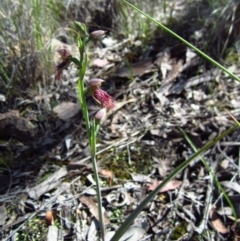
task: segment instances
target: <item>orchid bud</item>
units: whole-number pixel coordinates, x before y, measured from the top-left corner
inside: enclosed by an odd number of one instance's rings
[[[95,119],[100,122],[105,118],[106,114],[106,108],[102,108],[104,109],[100,109],[97,113],[96,112]]]
[[[86,25],[83,23],[81,23],[76,21],[74,22],[75,26],[76,30],[77,28],[77,31],[81,32],[79,33],[82,34],[84,37],[88,35],[86,28]]]
[[[94,32],[90,33],[89,38],[90,36],[90,40],[99,40],[105,37],[106,36],[106,32],[108,31],[100,30],[95,30],[97,31],[92,31]]]
[[[99,78],[94,78],[89,81],[89,86],[92,87],[100,87],[102,83],[103,82],[105,81]]]

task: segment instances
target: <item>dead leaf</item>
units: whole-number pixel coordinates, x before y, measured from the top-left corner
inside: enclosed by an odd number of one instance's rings
[[[13,110],[8,112],[0,114],[0,138],[7,139],[10,137],[21,141],[28,141],[32,139],[34,137],[35,133],[35,128],[33,124],[28,120],[25,118],[20,117],[19,112]]]
[[[174,190],[179,187],[182,183],[182,181],[174,180],[172,180],[168,182],[160,191],[161,192],[159,193],[164,192],[171,190]],[[150,191],[151,191],[155,190],[158,186],[159,185],[163,182],[155,179],[152,182],[152,184],[148,186],[147,190]]]
[[[115,76],[123,78],[128,78],[130,76],[140,76],[150,71],[152,71],[153,62],[152,58],[148,58],[144,60],[134,64],[131,66],[122,68],[117,71],[114,75]]]
[[[225,234],[229,232],[229,231],[222,222],[217,213],[214,209],[211,209],[210,212],[209,217],[210,215],[210,219],[215,229],[219,232],[223,234]]]
[[[237,182],[227,181],[222,181],[221,184],[227,188],[231,189],[237,192],[238,193],[240,193],[240,186]]]
[[[5,224],[5,221],[7,217],[7,213],[6,209],[4,205],[0,206],[0,226],[1,226]]]
[[[48,226],[49,225],[54,225],[54,220],[56,220],[57,214],[57,212],[55,211],[47,211],[45,218],[45,220]]]
[[[92,241],[96,241],[100,239],[97,239],[97,235],[99,227],[98,221],[96,219],[92,219],[92,221],[88,230],[87,237],[86,241],[87,240]]]
[[[97,58],[93,60],[93,65],[97,67],[102,68],[109,64],[109,62],[107,60],[103,59],[102,59]]]
[[[6,225],[1,228],[0,229],[0,233],[3,231],[8,229],[13,226],[18,225],[21,223],[25,222],[32,214],[33,213],[26,213],[22,216],[19,216],[14,222],[10,222],[12,223]]]
[[[52,225],[50,226],[49,226],[47,238],[47,241],[57,241],[58,239],[58,233],[59,231],[57,227]]]
[[[170,160],[166,159],[160,159],[160,160],[157,158],[153,156],[153,158],[152,156],[154,162],[158,164],[157,165],[158,171],[161,176],[161,177],[165,177],[167,173],[170,169]],[[159,132],[159,128],[157,131]]]
[[[220,164],[221,168],[226,169],[229,167],[229,161],[230,160],[227,159],[223,160]]]
[[[133,180],[133,181],[138,182],[140,182],[145,183],[148,179],[149,177],[147,175],[139,174],[131,174],[131,176]]]
[[[74,103],[70,102],[62,102],[62,103],[54,108],[53,111],[57,114],[58,118],[62,119],[62,120],[66,121],[71,118],[75,116],[80,110],[80,108],[79,104]]]
[[[49,94],[45,95],[38,95],[34,97],[34,101],[37,102],[43,101],[44,100],[48,102],[49,102],[49,99],[52,98],[52,94]]]
[[[5,102],[6,101],[6,97],[4,95],[0,94],[0,100],[1,102]]]
[[[98,208],[94,201],[93,202],[92,198],[85,196],[83,196],[78,199],[89,208],[89,210],[94,217],[99,221]],[[104,214],[104,222],[106,225],[111,223],[110,222],[110,221],[108,217]]]
[[[62,182],[60,179],[65,176],[66,176],[68,172],[65,166],[64,166],[57,171],[51,175],[44,181],[41,183],[30,189],[28,194],[30,197],[31,198],[36,200],[37,199],[43,194],[46,192],[48,192],[53,189],[59,186]]]
[[[134,241],[142,239],[146,233],[146,232],[142,227],[133,225],[134,226],[130,226],[119,240],[120,241]],[[114,231],[109,231],[111,232],[106,232],[105,236],[105,240],[108,241],[110,241],[115,233]]]
[[[105,177],[109,178],[109,185],[112,186],[112,183],[114,176],[113,172],[109,170],[103,169],[102,169],[98,171],[99,174],[104,176]]]
[[[78,209],[77,208],[76,212],[80,217],[82,214],[82,212]]]

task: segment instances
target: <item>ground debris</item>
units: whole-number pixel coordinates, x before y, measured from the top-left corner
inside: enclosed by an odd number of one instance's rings
[[[34,125],[28,120],[26,118],[20,117],[19,112],[13,110],[8,112],[0,114],[0,137],[3,138],[13,138],[22,141],[28,141],[34,138],[36,129]]]
[[[233,122],[226,109],[238,120],[240,116],[240,104],[239,84],[215,68],[204,63],[196,53],[178,42],[158,37],[157,30],[152,41],[147,42],[133,35],[115,40],[112,33],[103,41],[95,44],[89,49],[92,61],[89,66],[84,81],[97,77],[105,80],[102,87],[112,95],[116,104],[115,108],[108,113],[100,128],[97,143],[97,157],[100,179],[105,222],[107,225],[106,240],[110,240],[114,233],[127,217],[149,193],[153,191],[173,171],[195,152],[182,135],[178,127],[183,129],[198,149],[228,128]],[[16,106],[9,101],[6,94],[0,103],[4,110],[0,115],[0,134],[24,142],[20,144],[13,140],[0,142],[1,171],[0,176],[1,183],[0,212],[1,238],[10,237],[12,233],[20,236],[22,232],[34,234],[45,233],[44,240],[96,240],[99,234],[98,213],[95,185],[86,128],[81,117],[77,91],[78,68],[71,63],[63,73],[63,79],[57,83],[45,76],[37,82],[37,87],[30,95],[30,89],[24,92],[24,96],[16,99]],[[201,155],[212,172],[208,170],[199,157],[192,161],[189,166],[180,172],[170,181],[164,187],[143,210],[121,240],[194,240],[199,237],[211,240],[230,240],[228,235],[236,235],[239,231],[231,209],[214,181],[214,175],[219,180],[235,209],[239,220],[239,151],[240,135],[238,130],[228,136],[211,149]],[[204,40],[206,28],[201,27],[187,36],[197,44]],[[89,93],[87,100],[90,118],[92,121],[96,113],[101,107],[93,101]],[[49,44],[66,47],[71,49],[77,57],[77,46],[54,39]],[[227,66],[239,76],[236,62]],[[221,38],[217,35],[211,41],[222,46]],[[101,13],[106,15],[104,6],[95,13],[97,17]],[[181,12],[183,8],[179,1],[174,11]],[[96,4],[92,2],[84,14],[88,13]],[[69,9],[76,9],[76,3],[69,3]],[[59,57],[53,52],[53,61],[58,62]],[[230,13],[227,23],[237,15]],[[165,8],[170,9],[172,3],[168,2]],[[187,16],[185,20],[196,18],[195,14],[193,17]],[[229,32],[230,43],[234,34]],[[8,106],[16,111],[6,111]],[[189,31],[189,25],[183,29]],[[234,11],[240,7],[238,3]],[[234,26],[239,25],[237,20]],[[29,144],[24,146],[26,140]]]

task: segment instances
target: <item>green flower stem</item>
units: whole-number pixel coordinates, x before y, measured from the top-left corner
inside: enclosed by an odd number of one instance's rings
[[[90,128],[89,115],[87,107],[86,100],[84,95],[84,91],[83,82],[81,79],[79,79],[78,84],[78,96],[80,104],[84,118],[86,126],[88,137],[89,141],[91,138]]]
[[[155,23],[164,30],[182,42],[190,48],[213,64],[217,67],[222,70],[234,79],[240,82],[240,78],[239,78],[216,61],[197,48],[193,45],[184,39],[156,20],[133,5],[127,1],[125,0],[121,0],[139,13],[143,15],[150,20]]]
[[[93,121],[92,127],[90,124],[89,117],[89,115],[86,101],[86,97],[89,91],[89,89],[84,89],[84,81],[83,81],[88,63],[87,56],[85,53],[85,44],[87,43],[88,39],[87,37],[83,42],[79,36],[78,41],[78,45],[80,56],[80,60],[75,59],[77,58],[72,58],[72,61],[79,66],[79,70],[78,91],[78,96],[80,104],[84,118],[87,130],[88,137],[90,145],[92,163],[93,167],[96,184],[97,194],[98,206],[99,218],[99,222],[101,231],[102,239],[104,241],[105,234],[105,230],[103,214],[102,202],[101,191],[98,173],[96,158],[96,137],[99,127],[99,123]]]
[[[86,92],[84,88],[84,77],[86,70],[88,61],[87,59],[87,55],[84,54],[84,46],[85,48],[84,41],[83,43],[79,37],[78,44],[80,45],[79,47],[80,57],[80,61],[73,61],[76,62],[79,64],[79,71],[78,90],[78,96],[80,104],[84,118],[87,130],[88,137],[89,141],[91,139],[90,126],[89,115],[87,107],[86,98]]]
[[[96,183],[97,195],[98,206],[99,220],[102,237],[102,240],[104,241],[105,233],[105,227],[103,214],[102,201],[100,184],[99,180],[97,164],[96,159],[96,129],[98,125],[94,119],[93,124],[91,127],[91,155],[94,172],[95,179]]]

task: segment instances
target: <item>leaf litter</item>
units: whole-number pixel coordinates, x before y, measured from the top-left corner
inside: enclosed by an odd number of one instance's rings
[[[103,88],[108,88],[116,101],[116,109],[109,113],[99,133],[98,150],[98,157],[100,169],[105,221],[107,225],[106,240],[110,239],[119,226],[149,192],[153,191],[176,166],[194,153],[183,138],[176,127],[183,128],[198,148],[232,124],[230,119],[224,108],[230,109],[232,113],[237,119],[240,113],[239,104],[239,84],[212,67],[207,69],[201,63],[200,59],[195,53],[179,44],[165,47],[153,46],[154,56],[141,55],[124,67],[125,58],[135,58],[130,53],[143,43],[133,37],[118,42],[111,40],[100,48],[96,45],[93,51],[93,62],[86,77],[87,81],[92,75],[108,79]],[[35,217],[43,220],[47,217],[47,240],[54,240],[66,238],[81,240],[94,240],[98,234],[98,215],[93,173],[89,160],[89,148],[87,144],[85,130],[77,101],[76,89],[72,87],[78,77],[73,65],[63,72],[64,81],[57,84],[53,82],[46,86],[41,86],[45,91],[34,96],[28,95],[29,100],[20,101],[17,108],[30,108],[23,117],[3,115],[1,120],[7,120],[18,131],[18,122],[24,123],[34,140],[29,142],[19,133],[15,138],[17,142],[1,143],[0,147],[11,161],[17,155],[20,165],[15,168],[11,168],[7,173],[3,167],[0,174],[0,180],[6,180],[7,175],[12,177],[12,182],[9,178],[1,190],[1,228],[1,238],[9,238],[28,230],[24,226]],[[195,233],[211,237],[211,231],[216,230],[215,235],[223,240],[229,240],[228,234],[233,235],[239,231],[233,224],[227,204],[209,174],[199,160],[195,160],[173,180],[169,182],[145,208],[125,234],[121,240],[176,240],[193,240]],[[238,150],[239,130],[219,143],[220,149],[215,147],[203,155],[211,167],[217,161],[222,164],[214,166],[214,172],[224,187],[235,207],[239,201],[238,168]],[[119,162],[120,167],[114,168],[103,166],[107,159],[114,163]],[[97,107],[89,100],[90,114],[92,118],[96,112]],[[29,120],[37,125],[37,130],[33,132]],[[24,156],[26,149],[31,155]],[[53,221],[58,222],[58,226],[53,226]],[[11,210],[12,205],[17,211]],[[125,167],[127,174],[123,173]]]

